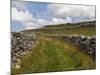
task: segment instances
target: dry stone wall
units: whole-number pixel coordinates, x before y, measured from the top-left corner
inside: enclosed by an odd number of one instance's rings
[[[12,33],[11,34],[11,53],[12,57],[11,55],[11,61],[13,65],[17,64],[18,64],[19,61],[20,63],[20,59],[19,58],[23,55],[24,55],[29,52],[30,52],[33,47],[35,46],[36,42],[36,35],[33,33],[19,32],[20,33],[14,32]],[[17,66],[18,66],[19,65],[17,65]]]
[[[81,50],[85,51],[89,54],[94,57],[96,56],[96,37],[95,36],[91,36],[77,35],[61,35],[63,36],[59,35],[61,36],[57,35],[44,35],[47,37],[59,40],[66,42],[73,43],[75,45],[79,45],[81,49]]]

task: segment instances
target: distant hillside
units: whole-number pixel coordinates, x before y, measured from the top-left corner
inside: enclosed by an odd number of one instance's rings
[[[42,28],[36,29],[26,30],[21,32],[35,32],[41,34],[39,33],[50,34],[68,34],[66,35],[71,34],[78,34],[91,35],[95,35],[96,31],[96,21],[90,21],[86,22],[74,23],[61,24],[57,25],[52,25],[46,26]]]
[[[97,21],[87,21],[89,22],[85,22],[75,23],[68,23],[64,24],[54,25],[45,26],[44,28],[60,28],[58,29],[65,28],[72,28],[74,25],[74,27],[87,26],[92,26],[90,25],[95,26],[96,22]]]

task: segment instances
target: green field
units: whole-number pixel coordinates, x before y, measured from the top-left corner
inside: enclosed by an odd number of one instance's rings
[[[67,25],[63,25],[60,27],[59,28],[59,24],[58,26],[46,27],[40,29],[28,30],[28,32],[35,32],[37,35],[37,40],[38,38],[37,44],[28,55],[21,57],[21,67],[22,68],[18,69],[13,68],[12,70],[12,74],[18,74],[27,73],[31,73],[48,72],[52,72],[63,71],[67,71],[80,70],[95,69],[96,67],[96,63],[95,58],[94,60],[91,56],[84,52],[82,52],[79,46],[76,46],[71,43],[67,43],[57,40],[52,39],[45,37],[42,35],[40,34],[63,34],[67,35],[71,34],[86,35],[90,35],[88,36],[95,35],[96,35],[96,31],[95,26],[87,26],[83,27],[78,25],[74,26]]]
[[[69,24],[62,24],[60,25],[55,25],[47,26],[43,28],[38,29],[28,30],[25,32],[34,32],[40,34],[42,33],[47,34],[62,34],[69,35],[72,34],[70,35],[75,34],[84,35],[89,36],[96,35],[96,26],[94,25],[87,26],[81,25],[74,24],[76,25],[72,24],[73,25]]]

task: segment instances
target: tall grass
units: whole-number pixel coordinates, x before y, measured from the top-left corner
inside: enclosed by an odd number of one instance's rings
[[[77,70],[90,69],[94,69],[95,67],[95,60],[91,58],[88,54],[82,52],[78,46],[74,46],[73,44],[61,42],[62,41],[53,40],[48,38],[42,37],[38,37],[40,38],[39,40],[39,44],[34,48],[33,48],[31,53],[27,56],[22,57],[21,62],[22,62],[21,64],[21,68],[19,69],[13,69],[12,73],[14,74],[27,73],[31,73],[46,72],[61,71]]]

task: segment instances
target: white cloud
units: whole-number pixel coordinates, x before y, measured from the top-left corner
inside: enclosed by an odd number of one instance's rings
[[[12,10],[12,21],[16,21],[22,23],[22,25],[23,25],[27,28],[25,29],[29,28],[33,27],[33,28],[37,27],[37,25],[35,21],[36,21],[33,17],[33,16],[30,12],[26,10],[24,11],[20,11],[16,8],[13,7]]]
[[[47,25],[52,25],[57,24],[66,23],[67,21],[67,19],[55,18],[54,17],[50,20],[45,19],[41,18],[36,17],[38,18],[34,17],[33,17],[32,13],[31,13],[27,10],[22,11],[17,9],[18,8],[13,7],[12,10],[12,21],[20,22],[25,28],[26,29],[31,29],[40,28]]]
[[[52,20],[45,19],[37,16],[39,16],[39,14],[38,14],[34,16],[33,15],[31,12],[29,12],[26,6],[27,4],[27,2],[24,2],[12,1],[12,21],[16,21],[21,23],[25,28],[26,29],[31,29],[40,28],[47,25],[52,25],[65,23],[72,22],[77,22],[90,20],[94,20],[95,18],[95,7],[93,6],[85,6],[73,5],[57,4],[49,4],[48,6],[48,10],[50,10],[54,13],[52,13],[53,15],[50,19]],[[45,15],[46,17],[46,14]]]
[[[28,2],[22,1],[18,1],[14,0],[13,2],[12,0],[12,7],[14,7],[18,9],[19,10],[23,11],[27,9],[26,7],[27,3]]]
[[[26,11],[21,11],[16,8],[13,7],[12,10],[12,21],[20,22],[23,26],[24,24],[24,27],[27,27],[24,29],[33,29],[42,27],[47,25],[51,25],[58,24],[66,22],[65,20],[58,18],[60,19],[56,18],[52,18],[52,20],[51,21],[41,18],[39,18],[33,17],[32,13],[28,12],[30,11],[24,10]]]
[[[29,22],[33,20],[32,14],[26,10],[27,11],[20,11],[16,8],[12,8],[12,20],[22,22]]]
[[[52,18],[53,25],[54,24],[60,24],[67,23],[67,19],[58,18],[54,17],[56,18]]]
[[[59,18],[66,18],[67,17],[71,19],[78,19],[79,18],[81,20],[87,19],[88,21],[90,18],[90,21],[92,17],[92,19],[95,18],[95,6],[91,6],[79,5],[73,5],[59,4],[49,4],[48,7],[52,12],[53,10],[54,15],[52,16]]]

